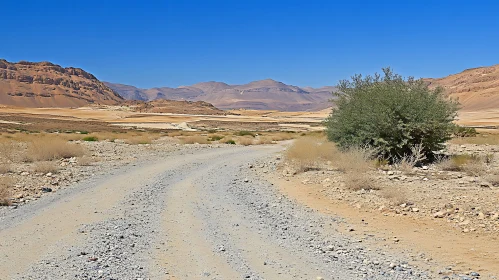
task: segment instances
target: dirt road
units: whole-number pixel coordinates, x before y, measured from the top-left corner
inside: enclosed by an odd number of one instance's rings
[[[267,146],[211,148],[179,151],[166,154],[160,159],[145,159],[134,165],[125,166],[119,170],[93,178],[22,207],[4,212],[0,218],[0,279],[322,279],[404,279],[433,279],[429,273],[411,266],[404,255],[363,246],[361,242],[337,231],[343,222],[340,218],[321,214],[281,196],[276,188],[249,171],[256,160],[274,167],[279,160],[276,153],[283,149],[280,145]]]

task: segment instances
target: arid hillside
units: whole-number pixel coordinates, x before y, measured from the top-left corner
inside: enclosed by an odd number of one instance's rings
[[[177,100],[200,101],[208,102],[221,109],[245,109],[268,110],[293,111],[313,111],[325,109],[332,106],[329,101],[332,97],[331,93],[336,90],[334,87],[312,88],[302,88],[295,86],[289,85],[269,79],[251,82],[243,85],[230,85],[220,82],[205,82],[196,84],[189,86],[183,86],[176,88],[163,87],[159,88],[141,89],[135,87],[120,84],[104,83],[126,99],[135,100],[149,100],[164,99]]]
[[[462,106],[462,111],[476,111],[499,108],[499,65],[469,69],[467,69],[460,73],[437,79],[424,79],[430,82],[430,86],[442,86],[449,95],[454,98],[458,98]]]
[[[0,58],[0,104],[27,107],[75,107],[84,106],[90,104],[98,104],[113,105],[122,102],[123,98],[101,82],[93,75],[81,69],[70,67],[65,68],[48,62],[31,62],[21,61],[17,63],[12,63]]]
[[[224,115],[228,113],[215,107],[211,104],[203,101],[189,101],[167,100],[158,99],[158,100],[149,101],[147,102],[131,100],[124,103],[131,107],[133,111],[145,113],[163,113],[182,114],[205,115]]]

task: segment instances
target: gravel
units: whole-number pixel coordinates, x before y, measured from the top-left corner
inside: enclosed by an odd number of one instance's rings
[[[151,177],[144,178],[143,184],[126,194],[125,198],[101,215],[102,219],[94,223],[84,224],[74,229],[80,241],[70,242],[62,241],[47,248],[43,258],[15,278],[26,279],[162,279],[172,274],[182,279],[227,279],[221,269],[209,265],[211,259],[220,258],[243,279],[435,279],[431,273],[411,266],[406,255],[367,248],[358,240],[339,232],[338,227],[344,223],[340,218],[323,215],[281,196],[271,184],[260,178],[248,167],[262,164],[275,165],[275,152],[280,150],[279,146],[267,147],[204,147],[196,145],[166,154],[159,153],[155,156],[101,176],[83,181],[79,186],[98,189],[102,187],[101,179],[124,174],[136,168],[145,167],[159,161],[174,161],[178,163],[176,167],[163,170]],[[6,214],[1,221],[7,221],[0,228],[0,238],[3,229],[10,228],[35,215],[42,215],[44,207],[56,207],[61,200],[71,199],[78,187],[56,193],[59,199],[41,199],[25,207],[21,207]],[[193,243],[189,248],[174,248],[175,244],[167,243],[178,228],[185,232],[184,241],[197,239],[211,251],[207,253]],[[164,218],[166,214],[179,215],[165,212],[168,206],[184,204],[191,220],[176,219],[174,223]],[[173,250],[188,251],[185,258],[173,259],[166,266],[154,261],[162,254],[167,254]],[[207,262],[203,270],[204,263],[197,263],[198,257]],[[200,225],[201,231],[190,227],[194,224]],[[12,222],[14,218],[21,221]]]

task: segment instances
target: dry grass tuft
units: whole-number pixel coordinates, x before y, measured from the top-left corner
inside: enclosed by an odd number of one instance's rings
[[[0,161],[4,163],[12,163],[18,161],[20,156],[22,153],[22,148],[19,144],[12,140],[8,139],[7,140],[1,141],[0,144]]]
[[[371,159],[373,155],[373,151],[371,149],[362,147],[352,147],[351,149],[338,153],[336,159],[333,163],[339,170],[345,172],[364,173],[370,170],[375,166],[375,162]]]
[[[39,161],[41,162],[36,162],[33,167],[33,171],[39,173],[45,173],[43,174],[50,173],[56,173],[59,171],[59,167],[56,163],[48,161]]]
[[[473,161],[469,162],[463,166],[463,171],[467,173],[468,175],[473,176],[481,176],[486,174],[487,172],[487,165],[482,161]]]
[[[253,145],[255,141],[254,142],[253,136],[243,136],[245,137],[241,137],[237,139],[237,144],[244,145],[244,146]]]
[[[410,174],[414,173],[413,168],[418,164],[419,164],[425,160],[426,160],[426,157],[423,152],[423,144],[419,144],[412,147],[411,148],[411,154],[403,157],[395,163],[395,167],[399,170],[403,172],[405,174]]]
[[[181,139],[182,143],[185,144],[208,144],[209,142],[207,138],[203,136],[198,135],[194,135],[192,136],[188,136]]]
[[[404,203],[407,203],[407,197],[406,193],[399,188],[391,188],[385,187],[381,189],[381,192],[382,196],[389,200],[394,205],[400,205]]]
[[[360,173],[350,171],[345,173],[344,178],[345,182],[345,186],[349,189],[354,191],[358,191],[363,189],[366,190],[378,190],[380,189],[378,185],[373,178],[367,171],[365,172],[358,172]]]
[[[485,174],[487,166],[486,164],[492,162],[492,157],[486,156],[485,158],[475,155],[464,154],[462,155],[453,155],[448,158],[444,159],[437,163],[437,167],[442,170],[447,171],[462,171],[467,173],[473,176],[479,176]]]
[[[287,150],[285,155],[288,160],[297,167],[299,172],[304,172],[309,170],[318,169],[326,162],[336,159],[338,152],[334,144],[324,139],[321,139],[309,137],[304,137],[295,140],[291,146]]]
[[[44,136],[46,137],[41,137],[35,141],[28,143],[28,146],[25,159],[27,161],[48,161],[55,160],[63,158],[78,157],[85,155],[85,149],[81,146],[77,144],[69,143],[63,139],[56,137],[52,137]]]
[[[13,184],[13,180],[11,178],[5,177],[1,177],[0,180],[0,206],[7,206],[11,204],[10,197],[11,199],[11,193],[9,189],[12,184]]]

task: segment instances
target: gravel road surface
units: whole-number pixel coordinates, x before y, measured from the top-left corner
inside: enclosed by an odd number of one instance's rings
[[[19,208],[2,212],[0,218],[0,279],[409,279],[433,279],[430,274],[409,265],[404,255],[367,248],[352,237],[338,232],[339,218],[323,215],[282,197],[274,187],[250,170],[256,162],[276,166],[282,146],[266,146],[203,148],[199,146],[141,160],[135,164],[99,175]]]

